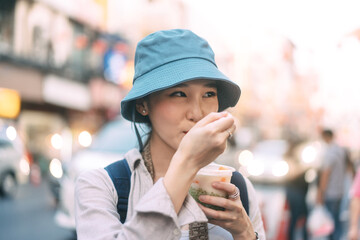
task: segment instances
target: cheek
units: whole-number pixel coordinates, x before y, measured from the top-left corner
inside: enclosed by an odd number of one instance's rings
[[[180,109],[175,107],[175,106],[165,101],[166,102],[157,102],[151,106],[157,106],[155,107],[150,107],[149,112],[149,117],[153,125],[154,124],[165,124],[165,125],[174,123],[178,123],[179,118],[178,120],[177,116],[180,114]]]
[[[215,99],[211,99],[208,101],[204,103],[203,107],[205,110],[206,115],[212,112],[218,112],[219,108],[219,106],[217,98]]]

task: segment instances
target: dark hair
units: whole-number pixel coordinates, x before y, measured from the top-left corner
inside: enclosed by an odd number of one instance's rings
[[[133,120],[132,124],[134,128],[137,139],[138,140],[139,150],[141,152],[143,151],[144,147],[149,139],[150,138],[147,138],[145,144],[143,142],[142,136],[143,137],[140,133],[137,127],[137,123],[134,121]],[[141,124],[139,124],[139,128],[141,129],[143,134],[150,136],[152,130],[151,126],[151,122],[149,121]],[[132,111],[133,111],[132,118],[135,119],[135,115],[136,109],[135,106]],[[143,127],[147,128],[144,131]]]
[[[327,137],[332,138],[333,136],[333,131],[329,129],[323,129],[322,131],[322,135],[323,137]]]

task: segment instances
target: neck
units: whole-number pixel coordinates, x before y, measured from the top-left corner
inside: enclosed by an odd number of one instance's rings
[[[168,145],[164,143],[161,139],[151,137],[150,142],[150,148],[152,161],[154,168],[154,182],[156,182],[159,178],[164,177],[167,171],[170,164],[172,158],[175,152],[175,150]]]

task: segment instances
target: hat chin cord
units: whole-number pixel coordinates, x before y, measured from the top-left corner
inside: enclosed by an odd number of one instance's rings
[[[139,145],[139,151],[142,152],[144,147],[143,148],[143,143],[139,132],[137,128],[135,120],[136,114],[136,110],[134,109],[132,113],[132,117],[133,123],[135,130],[136,135]]]

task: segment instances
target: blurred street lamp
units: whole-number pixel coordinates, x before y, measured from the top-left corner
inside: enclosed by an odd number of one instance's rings
[[[253,160],[253,153],[251,151],[247,150],[243,150],[240,154],[238,158],[239,163],[243,166],[245,166],[245,167],[249,165],[249,162]]]
[[[250,175],[255,176],[259,176],[263,174],[265,170],[265,168],[263,162],[256,160],[254,160],[250,162],[247,169]]]
[[[304,163],[310,163],[314,161],[317,155],[317,151],[316,151],[315,147],[311,146],[307,146],[306,149],[305,147],[301,154],[301,158]]]
[[[56,133],[57,134],[52,135],[51,139],[51,143],[52,147],[58,150],[60,150],[62,148],[63,144],[63,140],[62,136]]]
[[[15,128],[13,126],[9,126],[6,130],[6,135],[11,141],[15,140],[17,136],[17,132]]]
[[[92,137],[90,133],[86,131],[82,131],[79,135],[78,140],[80,145],[84,147],[87,147],[91,145],[92,141]]]
[[[19,167],[22,173],[24,173],[27,177],[30,173],[30,166],[28,160],[27,160],[24,158],[23,157],[19,163]]]
[[[49,167],[50,172],[54,177],[59,179],[60,178],[61,178],[63,174],[62,165],[61,161],[59,159],[55,158],[51,160]]]
[[[275,164],[272,169],[272,174],[276,177],[281,177],[286,175],[289,171],[289,166],[287,162],[285,161],[280,161],[276,163]]]

